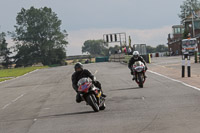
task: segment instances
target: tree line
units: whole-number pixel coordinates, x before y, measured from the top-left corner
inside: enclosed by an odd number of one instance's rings
[[[7,34],[11,36],[13,41],[15,42],[16,46],[12,47],[12,51],[10,47],[9,49],[6,40],[6,34],[5,32],[0,33],[0,54],[2,65],[7,68],[10,64],[15,63],[17,67],[26,66],[30,66],[34,64],[41,63],[44,65],[61,64],[65,64],[66,54],[66,46],[68,45],[67,38],[67,34],[66,30],[61,30],[61,25],[62,23],[55,12],[53,12],[51,8],[43,7],[45,8],[39,8],[30,7],[30,9],[26,9],[22,8],[20,12],[17,15],[16,20],[15,31],[9,32]],[[13,56],[9,56],[13,53],[17,53]]]
[[[82,53],[87,53],[94,56],[108,56],[110,53],[113,54],[120,49],[122,49],[122,47],[118,45],[113,46],[115,47],[110,47],[109,48],[108,43],[107,43],[102,40],[89,40],[85,41],[82,47]],[[163,52],[167,52],[168,51],[168,47],[166,45],[162,44],[159,45],[155,47],[149,46],[146,47],[147,51],[147,53]]]

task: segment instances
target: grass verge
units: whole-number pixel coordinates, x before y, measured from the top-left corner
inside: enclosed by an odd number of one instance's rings
[[[0,82],[11,79],[12,78],[2,78],[1,77]]]
[[[124,62],[127,63],[128,63],[130,59],[132,56],[130,55],[126,55],[125,58]]]
[[[33,71],[37,69],[48,68],[48,66],[44,66],[40,67],[30,67],[20,68],[8,69],[4,69],[0,70],[0,78],[3,78],[1,79],[0,79],[0,83],[2,79],[3,80],[4,77],[7,81],[6,77],[16,77],[21,76],[32,71]]]

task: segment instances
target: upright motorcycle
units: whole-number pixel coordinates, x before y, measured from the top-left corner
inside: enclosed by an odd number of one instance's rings
[[[102,96],[102,92],[99,88],[95,87],[90,78],[83,78],[79,80],[77,86],[78,84],[78,92],[83,100],[89,105],[92,107],[95,112],[98,112],[100,110],[104,110],[106,108],[105,101],[105,97]]]
[[[142,61],[139,61],[135,62],[135,63],[132,68],[134,73],[135,73],[135,80],[139,87],[142,88],[143,88],[143,86],[145,82],[146,79],[145,74],[146,71],[144,63],[140,62]]]

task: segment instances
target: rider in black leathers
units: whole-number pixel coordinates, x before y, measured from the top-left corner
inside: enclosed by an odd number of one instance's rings
[[[133,64],[138,61],[142,61],[140,62],[144,63],[145,67],[145,71],[146,70],[148,69],[145,61],[142,56],[140,56],[138,51],[134,51],[133,53],[133,57],[129,60],[129,62],[128,66],[131,71],[131,73],[133,76],[133,80],[135,80],[135,74],[132,68]],[[145,75],[145,77],[146,77],[146,76]]]
[[[72,85],[74,89],[77,93],[76,100],[77,103],[80,103],[82,100],[79,93],[78,92],[78,86],[77,84],[80,79],[85,77],[85,78],[89,77],[92,81],[94,85],[98,88],[102,90],[100,82],[94,80],[94,76],[86,69],[83,69],[83,65],[82,64],[78,62],[79,63],[76,63],[74,67],[75,71],[72,76]],[[104,95],[103,93],[102,96],[106,97],[105,93]]]

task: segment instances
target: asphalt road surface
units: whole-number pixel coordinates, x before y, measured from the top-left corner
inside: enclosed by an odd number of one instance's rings
[[[105,111],[94,113],[90,106],[86,106],[85,102],[78,104],[75,101],[75,93],[71,86],[71,75],[73,72],[73,66],[59,67],[40,70],[27,75],[4,83],[0,83],[0,133],[200,133],[200,91],[185,86],[180,83],[167,79],[158,75],[147,72],[148,79],[145,84],[144,88],[140,89],[131,79],[130,73],[127,66],[117,63],[101,63],[86,65],[83,67],[90,69],[94,74],[96,71],[96,77],[102,84],[104,92],[107,94],[107,107]]]

